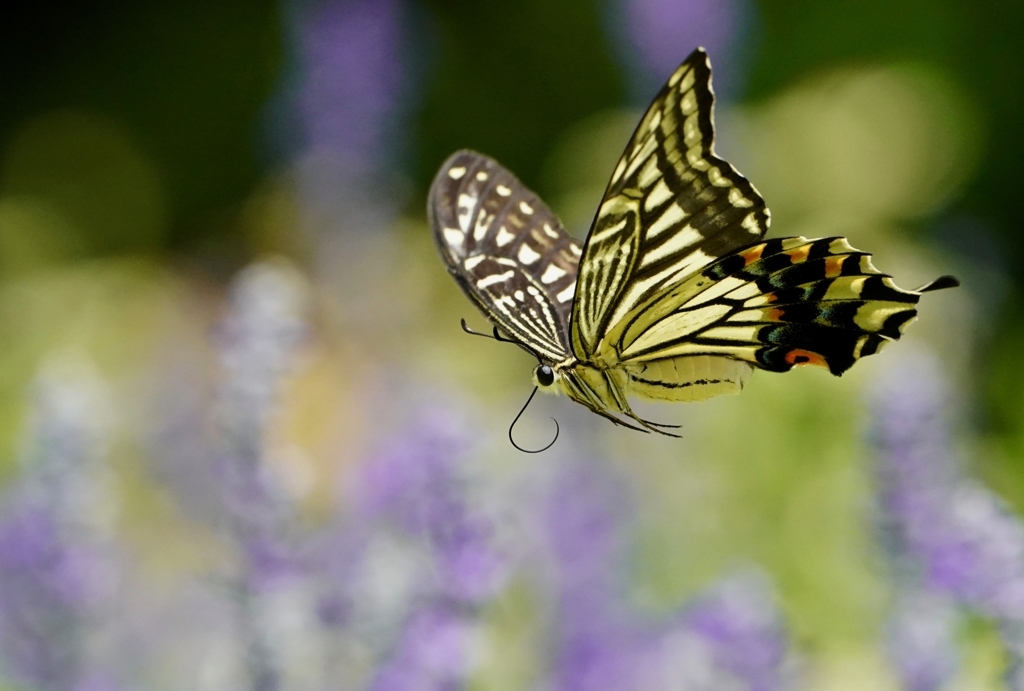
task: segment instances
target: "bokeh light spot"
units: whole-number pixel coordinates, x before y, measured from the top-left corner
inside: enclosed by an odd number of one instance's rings
[[[101,115],[85,111],[61,110],[43,114],[27,122],[11,139],[4,153],[2,164],[3,188],[0,193],[34,197],[67,217],[87,241],[85,253],[102,254],[154,247],[160,242],[167,226],[166,200],[159,170],[122,125]]]

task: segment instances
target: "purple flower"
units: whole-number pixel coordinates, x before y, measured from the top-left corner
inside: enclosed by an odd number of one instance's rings
[[[347,521],[336,523],[322,541],[322,571],[328,578],[318,603],[320,620],[326,625],[345,630],[378,662],[369,687],[375,691],[451,690],[463,687],[471,668],[477,633],[477,607],[495,594],[509,569],[509,559],[497,543],[492,516],[481,508],[464,468],[468,439],[453,415],[435,408],[417,415],[405,430],[391,439],[359,468],[350,486],[353,513]]]
[[[420,416],[404,434],[393,440],[364,466],[355,484],[353,499],[362,520],[380,520],[392,522],[407,534],[421,540],[432,557],[436,574],[435,592],[466,602],[478,601],[493,593],[502,580],[507,560],[496,544],[493,519],[474,504],[461,467],[468,442],[450,415],[432,412]]]
[[[289,562],[285,540],[291,508],[268,461],[269,450],[265,446],[266,427],[277,410],[277,401],[285,377],[296,368],[297,350],[306,333],[307,294],[301,277],[287,265],[267,262],[253,265],[241,272],[231,286],[229,310],[219,335],[219,354],[224,373],[217,392],[221,452],[217,467],[230,529],[246,558],[247,581],[257,589],[287,573]]]
[[[901,588],[923,588],[932,598],[945,599],[997,620],[1012,660],[1008,678],[1012,681],[1020,670],[1016,632],[1024,620],[1024,523],[990,490],[967,476],[952,449],[949,412],[951,393],[936,361],[928,353],[919,353],[915,359],[893,368],[872,395],[872,435],[877,452],[883,539],[887,542]],[[899,606],[892,630],[904,633],[890,637],[891,650],[911,690],[937,688],[948,671],[935,661],[945,656],[951,634],[938,627],[933,632],[910,628],[900,620],[905,603]],[[921,626],[929,626],[926,615],[920,615]],[[948,615],[934,615],[933,623]]]
[[[629,498],[618,479],[603,466],[592,463],[575,463],[560,470],[547,499],[545,525],[554,568],[552,585],[557,602],[555,629],[557,658],[551,683],[553,689],[568,691],[595,691],[606,688],[631,689],[637,686],[643,664],[646,631],[621,601],[622,561],[627,544]]]
[[[230,289],[228,314],[218,335],[218,351],[225,375],[219,390],[220,413],[225,434],[245,452],[259,451],[261,430],[273,412],[283,376],[291,372],[296,366],[296,349],[306,335],[307,290],[299,273],[283,262],[263,262],[249,266],[237,276]]]
[[[776,607],[768,578],[759,572],[748,572],[724,579],[690,605],[682,620],[682,630],[696,637],[706,649],[713,670],[721,677],[730,677],[739,682],[739,688],[755,691],[773,691],[787,687],[787,640],[781,616]],[[724,681],[715,687],[727,686]]]
[[[1006,619],[1024,619],[1024,523],[995,495],[981,484],[964,476],[952,449],[948,414],[949,394],[935,362],[923,356],[891,372],[884,387],[879,387],[873,402],[873,435],[878,449],[881,503],[885,516],[885,529],[897,557],[919,573],[926,585],[990,616]]]
[[[467,449],[468,445],[465,435],[451,415],[436,411],[421,413],[403,432],[392,439],[379,451],[363,464],[355,481],[351,499],[362,517],[368,519],[384,516],[395,516],[406,529],[414,530],[419,526],[435,522],[444,516],[437,516],[425,502],[436,488],[445,486],[453,481],[462,455]]]
[[[369,687],[370,691],[454,691],[464,686],[471,665],[477,633],[476,624],[472,617],[461,613],[455,608],[440,603],[416,611],[407,621],[400,639],[390,658],[377,672]]]
[[[887,645],[893,662],[899,671],[905,690],[910,691],[937,691],[955,676],[959,666],[959,652],[956,641],[957,626],[959,622],[959,613],[947,597],[918,588],[910,587],[899,593],[888,626]]]
[[[217,391],[221,451],[216,470],[221,486],[228,534],[238,549],[240,563],[233,589],[251,687],[257,691],[272,691],[280,686],[280,638],[270,630],[268,611],[273,594],[305,574],[297,548],[296,527],[290,502],[268,461],[272,450],[266,446],[267,427],[276,412],[284,378],[296,368],[298,347],[306,333],[307,294],[301,276],[285,264],[268,262],[252,265],[240,273],[231,286],[228,311],[219,335],[218,352],[224,374]]]
[[[372,167],[387,149],[394,125],[394,112],[404,86],[402,43],[402,22],[404,8],[400,0],[321,0],[296,6],[295,17],[299,44],[301,77],[298,86],[298,108],[309,146],[315,150],[327,149],[346,166],[358,170]]]
[[[604,600],[612,596],[618,586],[619,561],[626,546],[630,499],[618,479],[602,467],[581,463],[566,468],[560,474],[553,487],[546,512],[546,527],[555,563],[558,569],[559,588],[572,597],[593,597]]]
[[[99,625],[99,607],[115,589],[116,573],[112,549],[105,532],[109,517],[110,496],[106,496],[102,460],[105,436],[102,385],[86,372],[65,361],[47,367],[36,381],[34,403],[24,457],[24,472],[7,496],[4,509],[0,514],[0,657],[13,676],[39,689],[62,691],[83,688],[90,679],[98,679],[95,660],[90,658],[90,637]]]
[[[25,508],[5,517],[0,529],[0,650],[7,667],[24,680],[46,689],[66,687],[80,673],[83,642],[81,624],[84,576],[72,553],[60,540],[52,516],[44,509]]]
[[[766,578],[755,572],[727,578],[690,603],[666,625],[641,616],[626,605],[621,595],[621,564],[626,552],[629,502],[615,476],[594,463],[569,468],[556,482],[547,513],[548,529],[555,567],[555,588],[558,604],[556,628],[556,657],[550,688],[567,691],[597,691],[610,688],[626,691],[665,688],[693,691],[722,688],[767,691],[787,688],[787,639]]]
[[[754,11],[749,3],[744,0],[621,0],[620,12],[623,20],[615,29],[623,32],[634,54],[634,60],[642,70],[660,85],[693,49],[703,46],[708,52],[714,65],[717,91],[735,92],[740,71],[736,69],[736,48],[743,36],[745,27]]]

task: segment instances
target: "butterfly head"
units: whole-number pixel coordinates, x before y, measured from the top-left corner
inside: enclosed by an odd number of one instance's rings
[[[554,369],[546,364],[540,363],[535,369],[533,373],[535,382],[539,387],[544,388],[550,387],[554,384],[556,377]]]

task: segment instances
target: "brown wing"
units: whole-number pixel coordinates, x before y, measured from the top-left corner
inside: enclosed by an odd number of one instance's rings
[[[428,202],[428,215],[435,241],[451,275],[491,322],[553,362],[560,362],[569,357],[569,324],[581,250],[578,242],[568,235],[552,211],[508,171],[490,158],[471,151],[458,151],[442,165],[431,186]]]

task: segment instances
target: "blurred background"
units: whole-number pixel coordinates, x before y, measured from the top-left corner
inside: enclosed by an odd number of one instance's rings
[[[98,2],[8,6],[0,28],[0,690],[165,690],[580,691],[1024,689],[1024,373],[1015,360],[1024,338],[1018,163],[1024,156],[1023,4],[1004,0],[861,0],[854,2],[755,0],[267,0]],[[465,336],[458,319],[487,328],[443,268],[425,223],[425,192],[440,162],[459,147],[492,155],[548,201],[574,235],[584,237],[612,167],[644,108],[677,64],[702,44],[713,62],[719,152],[755,183],[773,211],[772,236],[844,234],[907,289],[952,272],[964,286],[925,296],[907,337],[838,380],[821,370],[755,374],[743,395],[643,411],[684,428],[681,441],[617,429],[564,398],[538,398],[515,430],[524,447],[545,445],[558,418],[562,436],[550,451],[530,457],[511,449],[505,432],[530,390],[531,359],[516,348]]]

